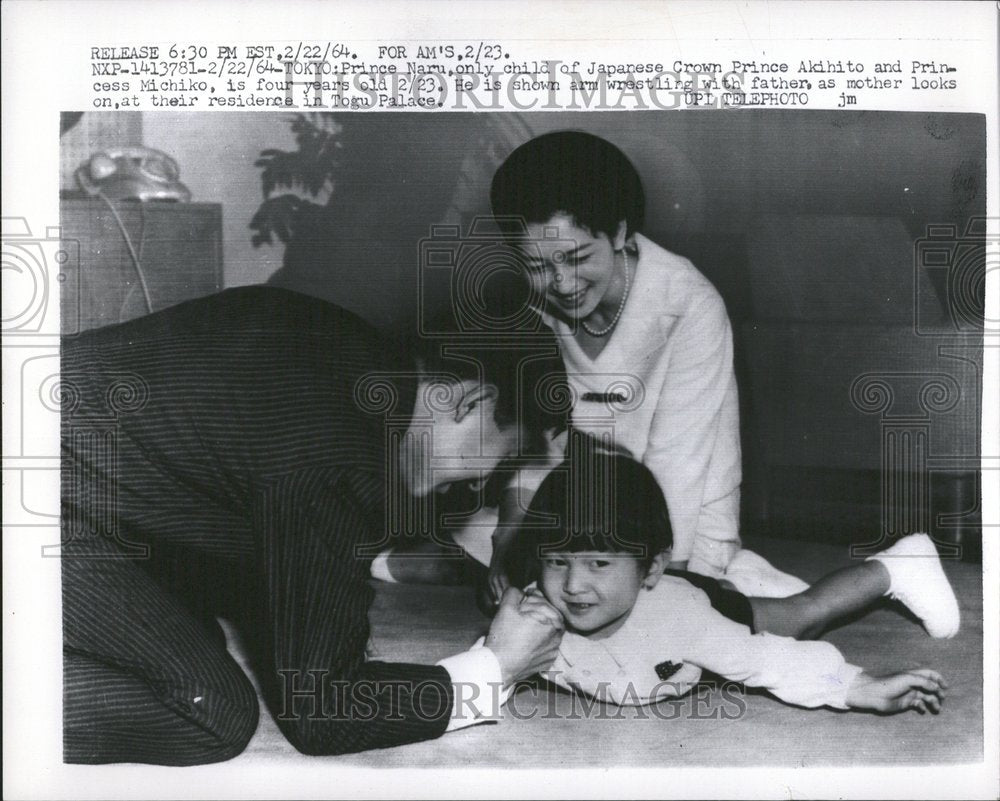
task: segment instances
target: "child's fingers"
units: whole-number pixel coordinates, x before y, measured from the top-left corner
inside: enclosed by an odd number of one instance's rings
[[[520,603],[521,607],[538,606],[554,609],[548,602],[542,594],[537,592],[526,591]]]
[[[523,597],[523,593],[517,588],[509,585],[503,592],[499,604],[501,608],[505,608],[516,607],[521,601]]]
[[[501,577],[494,577],[490,579],[490,590],[494,604],[498,603],[502,597],[505,590],[508,585]]]
[[[912,673],[920,675],[932,679],[938,683],[944,683],[943,676],[938,671],[927,668],[917,668],[910,671]]]
[[[938,714],[941,710],[941,701],[936,695],[925,695],[922,700],[923,700],[927,708],[934,714]]]
[[[900,675],[911,687],[929,692],[935,693],[940,692],[942,688],[940,683],[941,677],[933,671],[925,670],[915,670]]]
[[[562,616],[556,608],[543,601],[534,603],[521,603],[521,611],[534,617],[541,617],[558,624],[562,626]]]
[[[561,618],[557,618],[539,611],[529,610],[524,610],[527,616],[544,625],[560,627],[562,623]]]
[[[932,680],[941,688],[946,689],[948,685],[943,676],[938,672],[934,670],[924,668],[920,668],[910,671],[911,674],[917,675]]]
[[[941,701],[937,696],[917,689],[913,689],[900,699],[900,704],[898,708],[902,710],[909,709],[913,709],[922,714],[929,712],[935,715],[939,713],[941,709]]]
[[[927,713],[927,708],[925,700],[918,690],[911,690],[897,700],[898,706],[896,707],[897,711],[913,710],[923,715]]]
[[[537,599],[526,599],[520,606],[521,611],[544,623],[548,623],[560,627],[564,624],[561,614],[553,607],[543,600]]]

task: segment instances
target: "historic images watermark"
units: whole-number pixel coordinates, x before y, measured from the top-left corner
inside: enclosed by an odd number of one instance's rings
[[[618,692],[619,703],[609,703],[612,686],[611,682],[598,682],[593,693],[566,693],[532,681],[519,682],[507,688],[498,683],[451,682],[451,698],[442,683],[428,680],[417,682],[402,680],[345,680],[335,678],[329,670],[278,670],[282,680],[281,706],[275,717],[280,721],[338,722],[375,720],[404,720],[402,709],[412,709],[418,717],[433,721],[448,715],[452,720],[498,721],[502,719],[528,720],[541,719],[580,720],[654,719],[735,720],[743,717],[748,709],[744,684],[731,681],[704,681],[694,684],[663,681],[641,688],[630,682]],[[656,703],[648,703],[649,698],[666,699]]]

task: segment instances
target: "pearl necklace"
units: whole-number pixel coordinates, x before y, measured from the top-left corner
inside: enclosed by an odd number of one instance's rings
[[[594,337],[601,337],[605,336],[613,330],[619,321],[629,294],[630,288],[630,279],[628,255],[626,250],[622,250],[625,268],[625,287],[615,315],[609,324],[604,328],[600,330],[593,330],[585,321],[581,320],[581,324],[586,333]]]

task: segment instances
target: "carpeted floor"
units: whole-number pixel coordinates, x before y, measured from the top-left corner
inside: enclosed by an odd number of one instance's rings
[[[981,761],[983,745],[982,662],[983,611],[980,566],[950,561],[944,565],[958,596],[963,614],[962,631],[954,640],[930,640],[917,623],[888,604],[826,636],[853,662],[875,673],[925,666],[940,670],[951,685],[941,715],[934,717],[913,712],[892,716],[793,708],[763,694],[740,695],[718,690],[663,703],[654,708],[588,707],[567,693],[543,688],[520,690],[502,722],[475,726],[425,743],[327,759],[346,765],[396,767],[745,766],[810,766],[956,763]],[[380,585],[371,617],[375,644],[383,659],[432,662],[467,648],[488,625],[476,608],[469,588]],[[780,568],[809,580],[850,562],[846,548],[782,540],[755,540],[745,543]],[[298,754],[284,738],[265,710],[255,737],[236,762],[286,764],[319,759]]]

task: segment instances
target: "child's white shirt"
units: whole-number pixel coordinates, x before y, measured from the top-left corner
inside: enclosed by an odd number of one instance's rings
[[[836,647],[824,641],[803,641],[765,633],[753,634],[749,628],[726,617],[712,607],[706,594],[682,578],[664,575],[653,589],[642,589],[633,609],[621,627],[605,639],[592,639],[569,632],[564,635],[556,661],[542,676],[555,683],[619,705],[642,705],[685,694],[701,677],[702,670],[710,670],[727,679],[765,689],[787,703],[805,707],[827,706],[846,710],[846,693],[862,668],[847,663]]]

